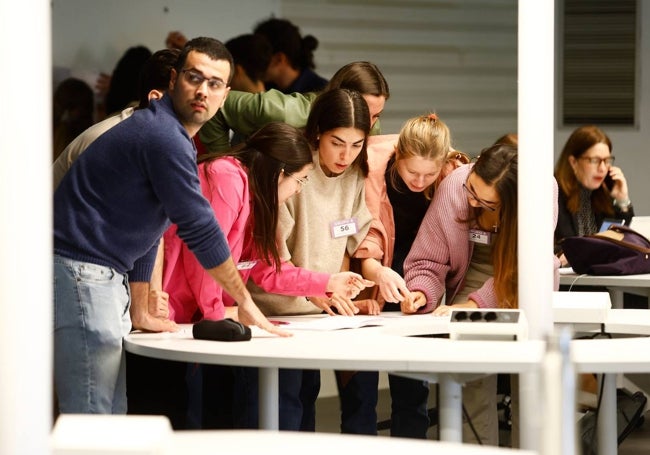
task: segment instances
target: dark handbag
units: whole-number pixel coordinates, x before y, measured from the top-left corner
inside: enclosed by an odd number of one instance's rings
[[[562,249],[569,264],[577,274],[603,275],[626,275],[650,273],[650,240],[632,229],[619,225],[612,225],[608,230],[595,234],[565,238],[561,242]]]

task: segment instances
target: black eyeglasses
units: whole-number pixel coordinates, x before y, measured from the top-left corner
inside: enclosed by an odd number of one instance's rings
[[[610,156],[606,158],[590,157],[580,157],[579,159],[585,160],[586,161],[592,166],[596,168],[600,166],[601,163],[604,163],[606,167],[610,167],[614,162],[615,161],[615,157],[614,156]]]
[[[208,89],[213,92],[216,92],[226,87],[226,82],[220,79],[214,78],[208,79],[198,72],[191,69],[183,69],[181,72],[183,73],[186,81],[193,86],[197,87],[202,85],[204,81],[207,81]]]
[[[475,192],[470,189],[465,183],[462,184],[463,188],[469,197],[476,201],[481,207],[488,210],[493,212],[496,211],[496,207],[494,207],[490,205],[485,201],[484,201],[477,196]]]

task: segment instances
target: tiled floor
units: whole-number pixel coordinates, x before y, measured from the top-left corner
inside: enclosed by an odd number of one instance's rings
[[[619,448],[618,455],[646,455],[650,454],[650,412],[648,412],[643,423],[631,434],[622,443]],[[317,431],[324,432],[340,432],[340,421],[338,397],[327,397],[325,398],[319,398],[317,402]],[[390,418],[390,398],[388,390],[382,389],[379,394],[378,417],[380,421]],[[429,439],[435,439],[436,435],[436,428],[432,427],[429,433]],[[389,436],[388,430],[378,433],[383,436]]]

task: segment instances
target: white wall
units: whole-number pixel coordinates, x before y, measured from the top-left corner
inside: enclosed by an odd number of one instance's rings
[[[209,36],[225,41],[239,34],[251,32],[255,23],[273,14],[278,15],[279,0],[221,0],[217,1],[195,0],[107,0],[103,1],[81,0],[52,0],[52,58],[54,67],[69,68],[76,74],[105,72],[109,74],[123,53],[131,46],[144,45],[153,52],[165,47],[165,39],[169,31],[180,30],[189,38],[200,36]]]
[[[0,0],[0,53],[6,63],[0,74],[0,84],[4,89],[0,111],[0,217],[0,304],[4,322],[0,336],[0,454],[47,454],[51,424],[52,345],[52,316],[51,167],[51,97],[49,72],[50,64],[50,13],[47,0],[24,2]]]

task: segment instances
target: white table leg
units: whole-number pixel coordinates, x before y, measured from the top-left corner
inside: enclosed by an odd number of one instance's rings
[[[259,378],[258,383],[259,391],[258,395],[259,403],[259,423],[260,429],[271,430],[279,430],[279,368],[259,368]]]
[[[617,416],[616,393],[616,378],[615,374],[602,374],[600,377],[602,391],[602,395],[598,417],[597,428],[598,454],[617,454]]]
[[[608,287],[608,291],[610,295],[612,309],[624,309],[624,291],[618,288],[612,287]]]
[[[456,381],[449,375],[441,374],[439,382],[440,391],[439,396],[440,403],[438,408],[439,414],[440,436],[440,441],[458,442],[462,442],[462,385]]]

